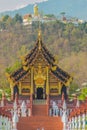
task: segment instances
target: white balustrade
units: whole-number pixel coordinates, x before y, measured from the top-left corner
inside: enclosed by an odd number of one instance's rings
[[[87,110],[86,113],[86,121],[85,119],[86,126],[86,130],[87,128]]]
[[[78,119],[78,129],[81,129],[81,116],[79,114]]]
[[[2,130],[2,115],[0,115],[0,130]]]
[[[86,125],[84,124],[86,124],[86,120],[85,113],[83,113],[82,116],[82,130],[85,130]]]
[[[58,116],[59,110],[58,106],[57,106],[56,102],[53,101],[52,108],[51,110],[50,108],[50,115],[52,115],[53,114],[53,116]],[[51,113],[52,113],[52,114],[51,114]]]
[[[74,126],[75,130],[77,130],[78,126],[77,120],[77,116],[75,116],[74,120],[75,118],[75,128]]]
[[[13,129],[11,130],[17,130],[17,128],[18,116],[16,112],[15,111],[13,118],[12,119],[12,123]]]
[[[21,107],[21,115],[22,117],[26,117],[27,116],[26,112],[27,108],[25,102],[26,101],[23,101]]]

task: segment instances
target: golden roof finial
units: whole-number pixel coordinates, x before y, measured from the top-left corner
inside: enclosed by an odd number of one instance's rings
[[[41,40],[41,30],[39,28],[38,35],[38,39]]]
[[[39,18],[39,25],[38,34],[38,38],[40,41],[42,36],[41,33],[41,23]]]
[[[39,47],[38,45],[40,51],[41,49],[41,42],[42,38],[41,27],[41,23],[39,18],[39,23],[38,36],[38,41],[39,45],[38,43]]]
[[[39,28],[38,34],[38,38],[39,46],[39,50],[41,50],[41,38],[42,40],[41,35],[41,30]]]

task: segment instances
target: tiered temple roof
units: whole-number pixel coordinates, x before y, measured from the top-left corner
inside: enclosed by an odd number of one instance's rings
[[[37,42],[36,43],[34,47],[30,52],[31,53],[29,53],[24,57],[22,57],[22,67],[17,70],[10,75],[10,79],[17,83],[18,82],[23,78],[26,76],[29,71],[30,66],[32,66],[36,63],[34,62],[38,55],[39,54],[43,56],[43,58],[46,62],[47,66],[49,66],[50,70],[53,74],[55,76],[64,84],[68,83],[68,81],[70,82],[72,81],[72,77],[66,72],[59,67],[59,66],[55,64],[55,59],[52,54],[51,54],[43,43],[42,40],[40,33],[39,33]]]

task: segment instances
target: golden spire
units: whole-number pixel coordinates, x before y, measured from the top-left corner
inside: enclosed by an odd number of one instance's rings
[[[38,25],[39,24],[38,28],[39,26],[38,33],[38,38],[39,46],[39,50],[41,50],[41,42],[42,38],[41,25],[40,18],[39,16],[39,20],[38,23],[39,21]]]
[[[39,16],[38,22],[39,26],[37,27],[39,28],[38,31],[38,39],[41,40],[41,26],[40,22],[40,18]]]
[[[41,50],[41,38],[42,40],[41,30],[39,28],[38,34],[38,38],[39,46],[39,50]]]
[[[41,40],[41,35],[42,37],[41,33],[41,29],[39,27],[38,36],[38,40]]]

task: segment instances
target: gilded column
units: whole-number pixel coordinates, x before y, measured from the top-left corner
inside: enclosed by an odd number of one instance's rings
[[[46,67],[47,73],[46,86],[46,94],[49,95],[49,69],[50,68]]]
[[[61,82],[58,82],[59,92],[60,95],[61,93]]]
[[[33,85],[33,65],[31,68],[31,93],[32,95],[34,91],[33,88],[34,90]]]

